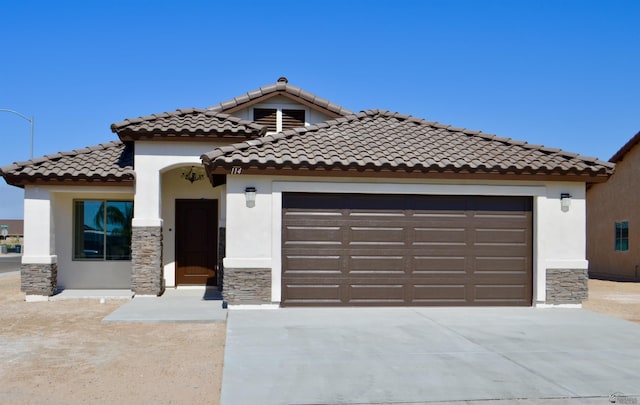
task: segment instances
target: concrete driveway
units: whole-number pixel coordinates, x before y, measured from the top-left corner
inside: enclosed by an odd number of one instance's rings
[[[588,402],[609,403],[609,395],[640,396],[640,325],[579,309],[491,308],[309,308],[271,310],[229,310],[221,398],[221,405],[251,404],[365,404],[532,398],[582,398]]]

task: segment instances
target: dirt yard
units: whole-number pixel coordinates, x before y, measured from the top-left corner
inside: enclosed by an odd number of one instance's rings
[[[76,300],[35,303],[24,303],[24,295],[19,292],[19,275],[2,275],[0,279],[0,403],[23,404],[181,404],[186,403],[219,404],[226,329],[226,324],[141,324],[101,323],[101,319],[124,303],[120,299],[101,304],[96,300]]]
[[[589,280],[589,300],[583,303],[583,308],[589,310],[624,319],[638,323],[640,323],[640,282],[617,282],[598,280]]]
[[[0,276],[0,403],[23,404],[78,404],[82,403],[111,404],[219,404],[226,328],[226,324],[127,324],[101,323],[101,319],[122,304],[122,301],[111,301],[101,304],[96,300],[75,300],[39,303],[25,303],[23,294],[19,293],[19,275]],[[640,283],[619,283],[595,280],[589,280],[590,298],[583,306],[587,309],[640,323]]]

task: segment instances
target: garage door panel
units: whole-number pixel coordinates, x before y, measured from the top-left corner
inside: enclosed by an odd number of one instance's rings
[[[531,264],[527,257],[494,257],[491,256],[487,257],[475,257],[475,274],[490,273],[502,273],[515,272],[520,273],[527,272]]]
[[[412,273],[417,276],[420,275],[441,275],[462,274],[466,274],[466,263],[467,259],[463,256],[415,256],[413,259]]]
[[[405,273],[406,265],[406,260],[404,255],[379,255],[378,252],[372,252],[368,254],[350,255],[348,261],[347,266],[349,274],[356,274],[364,276],[369,275],[380,275],[384,274],[391,275],[401,275]]]
[[[374,279],[365,283],[349,284],[347,295],[349,304],[360,304],[393,305],[404,304],[405,300],[406,289],[405,285],[396,283],[394,284],[385,284],[385,281],[376,283]]]
[[[524,229],[511,229],[489,228],[476,228],[474,235],[475,243],[489,243],[493,244],[520,245],[525,246],[528,242],[528,230]]]
[[[342,259],[339,254],[335,255],[326,254],[324,255],[302,254],[291,253],[283,257],[283,268],[287,270],[282,274],[291,275],[303,275],[312,276],[335,274],[341,273],[342,263]]]
[[[467,232],[465,228],[452,228],[450,223],[446,226],[416,227],[413,228],[413,244],[446,243],[465,244],[467,239]]]
[[[324,226],[300,225],[289,225],[285,231],[287,236],[287,244],[291,245],[297,242],[335,242],[342,243],[342,230],[340,226],[327,226],[325,223]]]
[[[467,303],[467,296],[466,285],[462,284],[413,284],[413,302],[425,305],[462,305]]]
[[[340,195],[284,193],[283,198],[283,248],[282,305],[532,305],[532,231],[531,198],[521,197]]]
[[[498,284],[490,284],[486,285],[475,285],[475,300],[484,302],[486,303],[490,301],[502,301],[503,303],[510,301],[513,303],[522,303],[523,299],[523,296],[526,296],[527,285],[518,284],[510,285]]]
[[[378,244],[382,245],[403,246],[406,242],[406,229],[403,227],[390,227],[388,222],[383,226],[351,226],[349,230],[349,244],[353,246],[362,245]]]
[[[313,283],[314,280],[310,280],[306,283],[287,284],[283,286],[286,292],[287,300],[290,304],[322,305],[341,304],[343,295],[340,284],[324,284],[320,282]]]

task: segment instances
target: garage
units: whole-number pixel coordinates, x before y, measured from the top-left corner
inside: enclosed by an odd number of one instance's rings
[[[532,306],[532,197],[508,196],[474,196],[283,193],[282,232],[282,306]]]

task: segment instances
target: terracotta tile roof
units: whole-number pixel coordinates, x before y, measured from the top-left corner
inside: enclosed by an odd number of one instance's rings
[[[266,128],[258,124],[225,114],[207,110],[194,108],[190,108],[125,120],[111,125],[112,132],[117,133],[121,140],[125,141],[138,140],[148,138],[162,138],[166,139],[177,138],[196,138],[204,139],[224,137],[241,137],[248,138],[260,136],[265,132]]]
[[[249,106],[256,102],[278,95],[284,95],[294,99],[305,102],[316,108],[330,113],[334,116],[341,116],[353,114],[353,112],[329,101],[300,88],[289,84],[286,78],[282,77],[275,83],[264,86],[232,99],[210,107],[207,110],[218,112],[228,112],[233,113],[235,110]]]
[[[640,141],[640,132],[635,135],[612,156],[609,160],[611,162],[616,163],[622,160],[626,154]]]
[[[368,110],[357,114],[320,123],[304,128],[297,128],[245,142],[219,148],[202,156],[203,162],[213,170],[219,166],[241,165],[245,167],[339,170],[362,170],[433,173],[440,172],[502,174],[566,174],[607,177],[613,173],[614,164],[560,150],[446,125],[388,111]]]
[[[11,185],[20,186],[33,182],[52,181],[75,181],[104,183],[113,182],[119,182],[132,183],[134,179],[133,162],[133,144],[117,141],[107,143],[67,152],[61,152],[27,161],[15,163],[11,165],[0,167],[0,176],[4,177],[7,183]]]

